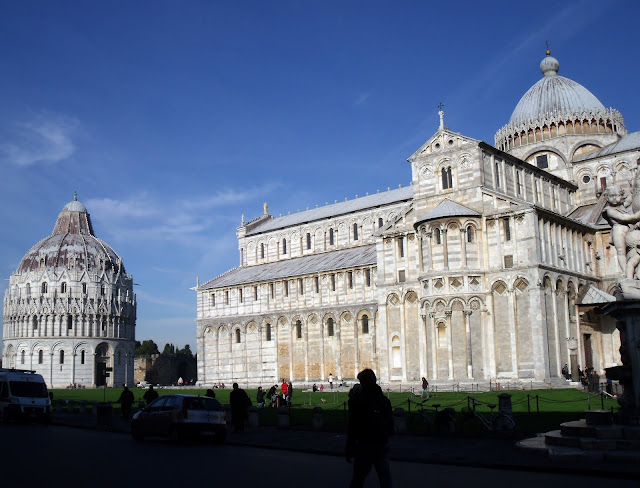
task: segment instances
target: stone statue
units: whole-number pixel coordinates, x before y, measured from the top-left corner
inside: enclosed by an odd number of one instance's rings
[[[606,189],[607,205],[604,209],[602,214],[604,218],[611,226],[611,243],[615,248],[619,265],[623,273],[624,277],[619,280],[617,295],[619,299],[640,299],[640,188],[640,171],[637,171],[637,175],[632,187],[632,193],[628,194],[619,186],[615,184],[611,185]]]

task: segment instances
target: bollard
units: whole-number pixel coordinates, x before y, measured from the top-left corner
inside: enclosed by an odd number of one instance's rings
[[[258,407],[254,406],[250,406],[252,407],[249,407],[248,416],[248,423],[249,427],[255,428],[258,427],[259,423],[258,414]]]
[[[404,408],[398,407],[393,411],[393,416],[394,432],[400,434],[406,432],[407,428],[407,425]]]
[[[320,430],[322,429],[324,424],[323,411],[322,407],[314,407],[312,412],[312,425],[315,431],[316,430]]]
[[[290,426],[289,409],[285,405],[281,405],[278,409],[277,414],[277,426],[280,428],[287,428]]]

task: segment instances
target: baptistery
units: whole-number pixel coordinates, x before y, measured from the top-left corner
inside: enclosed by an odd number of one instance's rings
[[[3,365],[10,368],[34,370],[42,375],[50,387],[80,386],[84,387],[113,386],[133,382],[133,356],[135,345],[136,299],[133,290],[133,278],[126,271],[122,259],[110,245],[95,236],[91,219],[86,207],[75,198],[66,205],[59,214],[52,233],[34,245],[23,257],[16,271],[11,274],[4,299],[3,330]]]

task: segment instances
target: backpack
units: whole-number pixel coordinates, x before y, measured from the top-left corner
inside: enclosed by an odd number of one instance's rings
[[[388,439],[393,433],[393,419],[390,401],[380,391],[372,395],[364,395],[360,400],[360,410],[361,414],[360,423],[360,440],[372,443],[386,443]]]

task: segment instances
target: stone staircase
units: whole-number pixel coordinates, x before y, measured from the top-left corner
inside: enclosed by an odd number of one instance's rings
[[[552,457],[608,460],[613,461],[625,461],[640,462],[640,426],[613,424],[613,413],[608,410],[586,410],[584,419],[564,423],[560,425],[560,429],[551,431],[533,438],[523,440],[518,443],[518,447],[533,453],[547,455]]]

